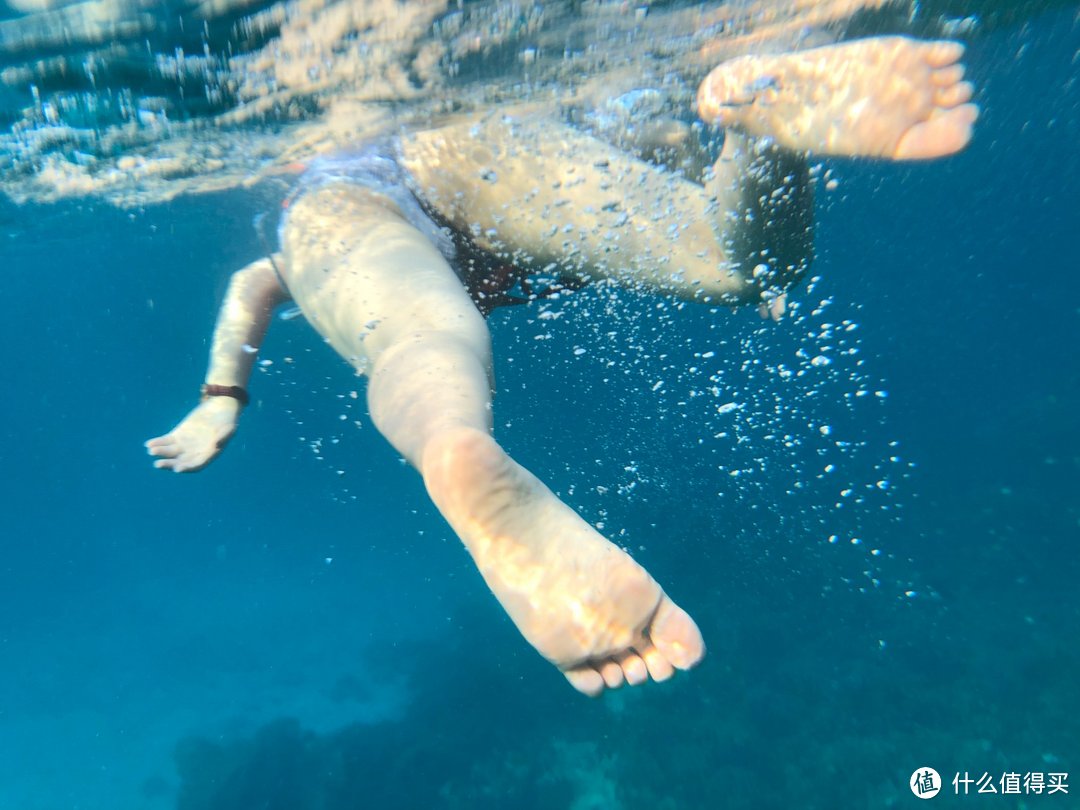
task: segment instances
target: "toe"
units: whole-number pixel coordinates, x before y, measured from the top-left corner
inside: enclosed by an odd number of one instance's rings
[[[896,159],[907,160],[930,159],[950,155],[963,149],[971,139],[973,125],[978,116],[978,107],[973,104],[964,104],[914,126],[906,132],[899,142],[894,155]]]
[[[768,310],[769,317],[774,321],[778,322],[782,318],[786,311],[787,303],[787,294],[783,293],[773,298],[769,303]]]
[[[973,94],[973,86],[967,82],[960,82],[949,87],[944,87],[937,90],[934,95],[934,102],[937,107],[944,109],[949,109],[957,107],[970,101]]]
[[[704,654],[704,644],[699,630],[689,615],[664,595],[649,630],[650,639],[663,656],[677,669],[688,669],[696,664]]]
[[[661,682],[666,680],[673,676],[674,672],[674,668],[668,659],[654,646],[650,646],[641,651],[641,657],[647,668],[649,676],[656,682]]]
[[[600,673],[606,687],[612,689],[616,689],[622,686],[624,682],[624,674],[620,665],[612,660],[604,662],[600,667]]]
[[[619,664],[625,677],[626,682],[632,686],[636,686],[648,680],[649,675],[647,666],[640,656],[634,652],[629,652],[620,658]]]
[[[925,55],[926,62],[932,67],[937,68],[948,66],[958,61],[964,53],[964,46],[960,43],[953,41],[938,41],[927,44]]]
[[[934,70],[930,75],[930,80],[933,85],[937,87],[948,87],[956,84],[962,81],[965,74],[965,69],[963,65],[955,64],[944,68]]]
[[[587,666],[565,671],[565,676],[572,686],[580,692],[591,697],[598,696],[604,689],[604,680],[596,669]]]

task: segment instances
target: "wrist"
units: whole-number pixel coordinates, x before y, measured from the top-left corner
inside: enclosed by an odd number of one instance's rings
[[[247,405],[250,400],[249,394],[243,387],[236,385],[221,385],[205,383],[200,387],[201,401],[205,402],[209,400],[221,400],[235,402],[238,408]]]

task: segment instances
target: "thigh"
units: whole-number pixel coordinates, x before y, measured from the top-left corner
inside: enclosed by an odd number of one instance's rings
[[[290,207],[283,231],[284,268],[290,292],[309,321],[339,353],[363,370],[376,361],[384,350],[410,333],[435,331],[455,333],[480,355],[487,355],[489,338],[485,323],[449,262],[425,235],[407,221],[387,198],[350,183],[336,183],[302,194]]]
[[[491,342],[485,322],[447,260],[422,232],[406,221],[386,198],[349,184],[334,184],[303,195],[291,206],[283,232],[284,266],[290,291],[308,320],[345,359],[370,378],[367,403],[376,426],[405,458],[418,465],[427,442],[442,430],[464,426],[485,430],[491,428]]]
[[[494,118],[415,134],[403,141],[404,161],[417,182],[420,192],[456,227],[470,233],[479,244],[504,259],[539,270],[550,266],[591,279],[608,279],[696,298],[704,289],[712,295],[739,298],[747,294],[747,285],[731,263],[725,243],[726,219],[717,212],[737,200],[740,190],[707,193],[704,187],[571,128],[549,121]]]

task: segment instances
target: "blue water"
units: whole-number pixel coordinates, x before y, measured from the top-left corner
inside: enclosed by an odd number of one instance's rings
[[[498,311],[491,320],[498,361],[497,432],[512,454],[637,557],[697,619],[710,650],[701,668],[667,683],[590,701],[577,694],[517,636],[410,471],[367,422],[360,381],[298,319],[274,324],[239,435],[211,469],[184,477],[152,471],[141,442],[169,428],[197,399],[215,310],[230,271],[263,253],[250,223],[267,201],[239,191],[127,212],[90,202],[0,208],[6,302],[3,412],[4,552],[0,568],[0,806],[1,810],[339,808],[864,808],[917,805],[906,783],[917,766],[935,767],[943,776],[1075,771],[1080,763],[1080,421],[1080,278],[1074,241],[1080,219],[1080,120],[1075,10],[1060,11],[974,40],[966,59],[984,112],[970,149],[951,160],[912,167],[830,161],[840,185],[819,197],[817,281],[794,318],[766,327],[753,316],[595,290],[578,293],[558,321],[537,320],[537,307]],[[851,322],[850,354],[815,381],[784,381],[763,368],[791,362],[813,324]],[[1077,807],[1080,782],[1065,795],[954,797],[951,783],[935,801],[951,806]],[[690,397],[717,372],[721,399]],[[811,434],[786,448],[785,431]]]

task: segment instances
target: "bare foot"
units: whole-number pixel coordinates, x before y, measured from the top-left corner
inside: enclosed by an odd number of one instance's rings
[[[780,145],[794,150],[836,155],[879,157],[899,160],[936,158],[960,151],[969,141],[979,108],[970,102],[973,86],[963,80],[962,45],[951,41],[924,42],[902,37],[880,37],[776,56],[745,56],[720,64],[700,83],[697,108],[703,120],[737,128],[751,135],[773,137]]]
[[[705,653],[700,633],[690,616],[674,604],[643,568],[598,533],[532,475],[510,459],[485,432],[463,428],[433,440],[423,454],[422,471],[430,496],[470,551],[485,580],[527,641],[561,670],[576,689],[591,696],[626,683],[667,680],[677,669],[690,669]]]
[[[201,469],[214,459],[235,432],[241,403],[231,397],[210,397],[198,405],[168,434],[145,442],[149,455],[159,458],[153,465],[160,469],[167,469],[177,472],[194,472]]]

